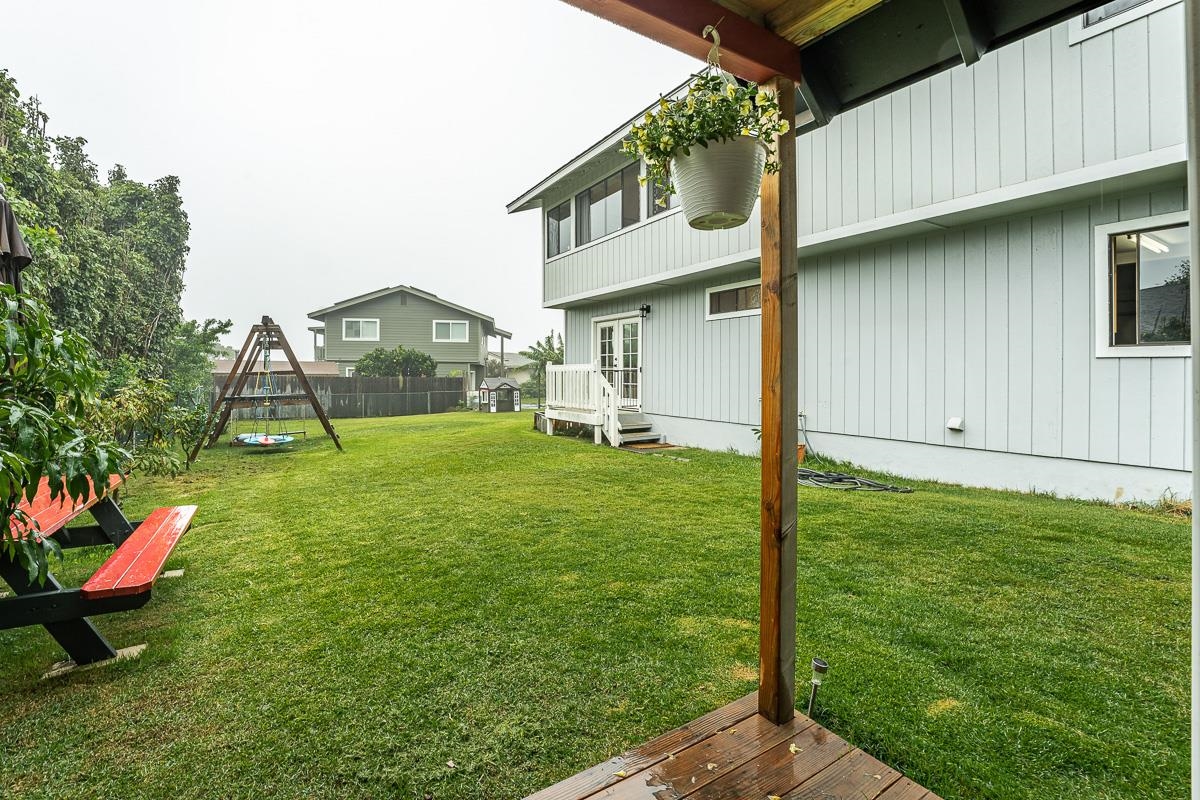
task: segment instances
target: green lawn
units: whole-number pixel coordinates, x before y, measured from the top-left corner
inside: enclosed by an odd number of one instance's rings
[[[523,415],[458,414],[338,422],[347,453],[318,438],[290,453],[253,453],[221,447],[205,452],[192,472],[174,480],[132,479],[125,504],[132,517],[160,504],[198,503],[199,519],[167,566],[187,568],[183,579],[162,581],[146,609],[98,620],[116,646],[149,642],[143,657],[42,682],[38,675],[63,654],[41,628],[2,632],[0,797],[517,798],[752,691],[756,664],[758,461],[727,454],[687,452],[688,461],[637,455],[534,432]],[[822,655],[832,664],[818,717],[827,727],[948,798],[1180,798],[1188,792],[1189,528],[1184,520],[1078,502],[919,483],[911,496],[801,488],[799,660]],[[82,581],[104,556],[75,549],[58,575]]]

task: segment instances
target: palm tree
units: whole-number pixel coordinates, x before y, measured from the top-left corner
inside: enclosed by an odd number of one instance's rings
[[[534,383],[537,388],[539,397],[544,394],[546,367],[550,364],[558,365],[564,362],[564,344],[561,334],[557,334],[552,330],[543,340],[537,341],[526,350],[519,351],[520,355],[530,360],[533,364],[530,382]]]

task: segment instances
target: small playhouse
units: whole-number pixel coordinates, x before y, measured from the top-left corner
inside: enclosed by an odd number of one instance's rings
[[[488,377],[482,381],[479,388],[480,396],[480,403],[479,410],[490,413],[519,411],[521,407],[520,396],[520,386],[515,380],[505,377]]]

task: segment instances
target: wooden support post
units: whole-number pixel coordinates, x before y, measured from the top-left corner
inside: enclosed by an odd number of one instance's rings
[[[274,334],[277,343],[284,353],[303,391],[326,433],[333,441],[339,451],[343,451],[343,446],[315,392],[280,327],[268,318],[264,317],[264,322]]]
[[[761,191],[762,457],[760,520],[760,624],[759,713],[779,725],[794,717],[795,677],[797,468],[796,457],[798,371],[796,150],[794,127],[776,139],[780,171],[764,176]],[[777,76],[766,87],[778,95],[781,118],[795,123],[794,81]]]

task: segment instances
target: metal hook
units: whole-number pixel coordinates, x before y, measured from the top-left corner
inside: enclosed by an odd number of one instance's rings
[[[714,42],[709,51],[707,57],[708,64],[720,70],[720,55],[719,51],[720,43],[720,35],[717,27],[723,22],[724,16],[715,24],[707,25],[702,32],[702,38],[706,39],[711,36]]]

